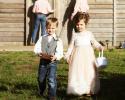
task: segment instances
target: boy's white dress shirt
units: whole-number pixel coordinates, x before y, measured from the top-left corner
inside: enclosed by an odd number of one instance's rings
[[[63,57],[63,44],[61,39],[58,39],[57,44],[56,50],[55,53],[56,59],[59,60]],[[38,54],[42,53],[42,45],[41,47],[42,43],[42,36],[41,36],[35,45],[34,50],[35,54],[40,55]],[[48,42],[50,42],[52,38],[57,39],[55,32],[52,36],[47,35],[48,39]]]

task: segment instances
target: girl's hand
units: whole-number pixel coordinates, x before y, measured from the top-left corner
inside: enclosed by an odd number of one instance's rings
[[[103,48],[105,47],[101,46],[98,48],[100,52],[101,51],[105,49]]]
[[[71,60],[69,59],[67,59],[67,63],[70,64]]]
[[[69,57],[65,52],[64,54],[64,58],[69,65]]]
[[[70,56],[66,56],[68,57],[64,57],[64,58],[69,65],[71,61]]]

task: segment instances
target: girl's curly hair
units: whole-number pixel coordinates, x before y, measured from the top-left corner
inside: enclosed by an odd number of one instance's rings
[[[90,17],[89,18],[89,14],[86,12],[77,12],[73,19],[73,22],[75,26],[80,20],[84,19],[85,24],[87,25]]]

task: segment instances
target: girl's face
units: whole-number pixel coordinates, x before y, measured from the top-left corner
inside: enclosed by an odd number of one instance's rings
[[[83,18],[82,20],[81,20],[76,24],[76,28],[78,32],[81,32],[85,30],[85,23]]]

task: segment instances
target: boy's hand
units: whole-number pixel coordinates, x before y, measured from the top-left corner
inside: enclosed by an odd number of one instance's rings
[[[39,56],[44,59],[51,60],[51,55],[49,55],[46,53],[40,53],[40,55]]]
[[[51,55],[50,58],[51,62],[52,61],[56,60],[56,56],[55,55]]]

